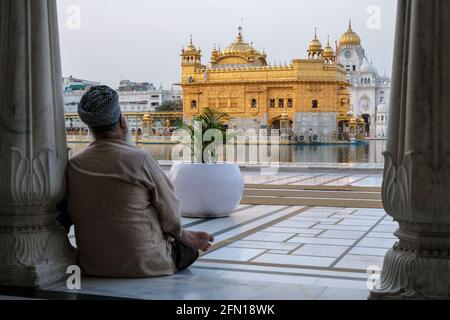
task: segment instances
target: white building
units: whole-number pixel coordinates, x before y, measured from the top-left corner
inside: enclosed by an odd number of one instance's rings
[[[155,112],[157,108],[167,101],[181,100],[182,96],[182,90],[166,90],[161,87],[157,88],[152,84],[146,82],[140,83],[132,82],[128,80],[122,80],[118,89],[122,111],[127,112]]]
[[[137,130],[142,130],[142,115],[148,112],[155,112],[157,107],[161,106],[164,102],[168,101],[181,100],[182,96],[181,90],[166,90],[161,87],[159,88],[154,87],[153,84],[146,82],[140,83],[132,82],[128,80],[122,80],[117,91],[119,95],[119,100],[122,111],[127,119],[130,127],[133,132]],[[64,111],[66,115],[66,128],[79,128],[87,130],[87,126],[78,118],[77,113],[78,105],[83,95],[90,87],[100,85],[99,82],[88,81],[71,77],[63,77],[64,97]]]
[[[158,89],[153,84],[146,82],[139,83],[126,80],[122,80],[118,88],[119,98],[121,108],[127,119],[129,125],[132,131],[138,130],[142,130],[142,119],[139,115],[149,112],[153,112],[165,102],[177,100],[182,100],[182,90],[164,90],[161,85]]]
[[[366,132],[367,137],[376,138],[385,138],[387,135],[387,125],[389,109],[391,79],[386,75],[380,76],[377,70],[368,59],[364,49],[361,44],[361,38],[352,30],[351,21],[348,30],[340,39],[339,44],[338,61],[347,71],[349,80],[353,87],[351,89],[351,105],[355,115],[362,116],[365,120],[367,125]]]
[[[78,129],[87,130],[87,126],[81,121],[77,115],[77,111],[79,103],[84,93],[91,87],[100,85],[100,83],[98,82],[91,81],[75,78],[71,76],[69,77],[63,77],[63,94],[64,108],[66,128],[69,130],[73,129],[80,130]]]

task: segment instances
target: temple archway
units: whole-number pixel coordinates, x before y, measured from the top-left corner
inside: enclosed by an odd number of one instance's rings
[[[270,121],[269,124],[269,129],[272,130],[272,129],[275,130],[288,129],[292,127],[293,123],[293,121],[288,117],[278,116]]]
[[[364,119],[365,123],[365,134],[366,136],[370,136],[370,130],[371,120],[371,116],[368,114],[363,114],[360,116]]]

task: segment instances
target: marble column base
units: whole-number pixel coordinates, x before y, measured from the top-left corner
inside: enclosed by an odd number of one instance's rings
[[[387,253],[384,262],[383,271],[381,277],[381,288],[371,292],[369,299],[374,300],[401,299],[421,300],[426,299],[450,299],[450,258],[448,254],[436,253],[425,254],[405,251],[394,248]]]
[[[71,245],[63,228],[56,223],[45,226],[34,226],[0,227],[0,285],[13,286],[40,287],[62,280],[68,276],[66,272],[68,266],[77,264],[76,251]]]

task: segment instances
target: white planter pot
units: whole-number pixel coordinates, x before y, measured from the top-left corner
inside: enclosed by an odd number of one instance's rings
[[[175,193],[180,200],[182,216],[189,217],[215,218],[228,216],[235,211],[243,196],[244,184],[242,176],[239,167],[234,164],[201,164],[186,163],[182,164],[174,164],[170,170],[169,177],[173,184],[175,189]]]

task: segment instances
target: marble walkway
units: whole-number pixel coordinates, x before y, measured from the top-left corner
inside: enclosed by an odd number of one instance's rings
[[[185,227],[190,230],[204,230],[212,233],[216,239],[213,251],[203,255],[190,269],[170,277],[150,279],[121,280],[84,278],[82,284],[82,293],[133,298],[158,299],[366,299],[369,291],[367,287],[368,269],[381,270],[384,255],[395,242],[393,232],[397,227],[382,209],[364,209],[317,207],[257,206],[242,206],[229,218],[213,220],[183,219]],[[67,292],[71,292],[63,284],[46,289]]]

